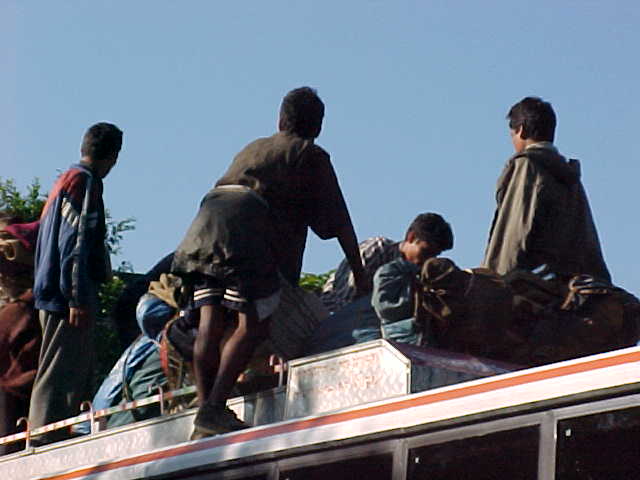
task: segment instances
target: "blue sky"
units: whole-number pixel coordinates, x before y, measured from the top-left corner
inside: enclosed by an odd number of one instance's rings
[[[120,162],[105,182],[105,202],[115,218],[136,217],[137,229],[126,236],[122,256],[142,272],[177,245],[196,212],[199,200],[248,141],[274,133],[280,100],[289,89],[306,84],[317,88],[326,105],[325,125],[318,142],[331,153],[359,238],[381,235],[400,240],[414,215],[430,210],[443,214],[454,227],[455,248],[447,254],[463,267],[477,266],[482,258],[493,212],[495,182],[512,149],[504,116],[511,105],[526,95],[538,95],[552,102],[558,115],[557,145],[564,154],[581,160],[584,181],[614,281],[637,294],[640,288],[636,243],[640,233],[637,210],[640,173],[638,149],[634,147],[640,113],[637,88],[640,83],[640,4],[633,1],[456,2],[452,1],[292,1],[252,2],[174,1],[1,1],[0,6],[0,141],[3,146],[1,177],[14,178],[22,188],[37,176],[48,190],[59,171],[78,159],[79,142],[86,127],[98,121],[113,121],[126,132]],[[308,243],[303,270],[320,273],[334,267],[342,257],[337,241],[321,241],[312,236]]]

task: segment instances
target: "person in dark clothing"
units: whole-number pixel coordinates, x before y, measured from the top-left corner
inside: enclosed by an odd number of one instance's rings
[[[225,404],[238,376],[246,367],[255,348],[267,333],[267,319],[278,305],[280,293],[278,271],[269,240],[270,219],[266,202],[247,186],[232,186],[216,187],[205,196],[197,215],[175,253],[172,271],[183,278],[194,290],[191,308],[199,317],[198,332],[194,347],[194,369],[200,408],[194,420],[193,440],[246,427]]]
[[[111,274],[109,255],[105,243],[106,231],[102,179],[106,177],[116,162],[122,145],[122,131],[112,124],[98,123],[89,128],[84,136],[81,147],[81,160],[59,177],[49,195],[41,216],[36,248],[34,289],[35,305],[38,310],[43,333],[38,369],[30,402],[29,415],[31,427],[36,428],[78,414],[80,402],[90,397],[90,391],[93,350],[90,341],[98,303],[97,292],[100,284],[107,280]],[[64,438],[64,431],[54,431],[35,441],[42,442]]]
[[[297,285],[300,274],[308,227],[322,239],[337,238],[353,272],[356,284],[361,292],[371,290],[364,278],[356,237],[347,207],[328,153],[315,143],[315,138],[320,134],[325,106],[312,88],[302,87],[290,91],[282,101],[279,120],[279,132],[270,137],[255,140],[238,153],[227,171],[216,185],[245,185],[263,197],[268,204],[274,227],[274,251],[282,276],[293,285]]]
[[[225,404],[239,375],[246,367],[256,346],[267,336],[269,318],[278,306],[280,295],[280,275],[293,286],[298,284],[308,227],[323,239],[337,237],[354,273],[359,290],[365,290],[357,242],[349,214],[328,154],[313,141],[320,134],[325,107],[314,90],[304,87],[289,92],[282,101],[278,134],[251,142],[236,156],[228,170],[205,197],[198,213],[175,254],[172,270],[194,286],[193,308],[199,317],[198,332],[194,347],[193,362],[200,406],[194,422],[194,439],[247,427]]]
[[[4,302],[0,307],[0,438],[17,432],[16,421],[28,414],[29,400],[37,368],[41,336],[32,290],[33,278],[33,252],[38,223],[18,224],[9,219],[0,219],[0,301]],[[23,448],[18,442],[0,447],[0,456]]]
[[[173,252],[164,257],[159,261],[147,272],[143,275],[139,275],[134,281],[127,283],[118,298],[111,314],[118,333],[121,349],[124,350],[139,336],[140,332],[136,319],[136,307],[141,296],[147,292],[150,282],[159,280],[161,274],[170,272],[173,259]]]
[[[306,355],[320,353],[358,343],[384,338],[401,343],[423,344],[423,331],[427,329],[417,323],[414,317],[414,301],[415,287],[421,267],[425,260],[453,247],[453,233],[451,227],[440,215],[433,213],[422,213],[413,220],[401,242],[394,242],[383,237],[373,237],[360,244],[365,273],[372,277],[373,293],[352,301],[353,291],[347,280],[350,272],[342,261],[337,270],[342,275],[336,275],[325,283],[322,301],[330,301],[332,305],[343,305],[321,323],[306,345]]]
[[[414,299],[418,276],[423,265],[428,259],[438,256],[442,252],[453,248],[454,239],[451,227],[438,213],[424,213],[417,216],[408,228],[405,239],[399,246],[400,256],[379,268],[374,275],[373,286],[372,305],[381,321],[381,330],[383,337],[403,343],[410,343],[418,345],[431,342],[430,325],[420,325],[414,317],[415,309]]]
[[[536,97],[527,97],[513,106],[507,115],[513,144],[516,152],[508,161],[498,181],[496,196],[497,205],[482,266],[489,268],[502,276],[519,268],[530,271],[538,269],[562,279],[567,279],[578,274],[589,274],[606,281],[610,281],[610,275],[604,260],[588,200],[580,179],[580,163],[576,160],[566,160],[553,145],[556,123],[556,116],[550,104]]]

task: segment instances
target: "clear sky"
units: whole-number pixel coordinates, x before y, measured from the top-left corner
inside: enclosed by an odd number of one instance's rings
[[[494,184],[512,150],[504,116],[511,105],[526,95],[537,95],[552,102],[558,115],[557,146],[567,156],[581,159],[583,176],[606,257],[615,282],[638,294],[640,281],[637,240],[640,236],[637,208],[640,174],[639,151],[633,142],[638,136],[640,68],[640,3],[636,1],[285,1],[26,1],[0,0],[0,111],[1,177],[15,179],[22,188],[37,176],[48,190],[59,172],[77,160],[80,140],[85,128],[98,121],[113,121],[126,132],[119,163],[105,182],[105,202],[115,218],[136,217],[137,229],[126,235],[122,256],[142,272],[177,246],[196,211],[200,199],[247,142],[275,132],[279,102],[289,89],[306,84],[316,88],[326,104],[325,126],[318,141],[331,155],[360,240],[377,234],[399,240],[417,212],[440,212],[454,226],[455,248],[447,254],[463,267],[477,266],[482,258],[494,207]],[[334,268],[342,256],[336,240],[324,241],[310,237],[303,270],[318,273]]]

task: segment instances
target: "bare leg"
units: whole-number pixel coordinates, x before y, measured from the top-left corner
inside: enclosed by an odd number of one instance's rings
[[[229,395],[238,377],[246,368],[256,347],[266,334],[268,321],[260,322],[253,307],[248,312],[237,314],[237,322],[233,322],[235,327],[222,349],[218,371],[212,388],[207,399],[207,403],[212,406],[224,406]]]
[[[224,307],[217,305],[207,305],[200,308],[200,321],[198,331],[194,345],[194,357],[193,362],[199,405],[203,405],[209,395],[214,383],[218,370],[220,362],[220,346],[224,331],[225,311]]]

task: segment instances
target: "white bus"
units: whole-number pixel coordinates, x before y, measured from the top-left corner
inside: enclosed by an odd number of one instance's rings
[[[350,399],[352,405],[316,412],[310,406],[309,414],[288,419],[286,404],[284,418],[241,431],[188,442],[194,411],[187,411],[104,431],[97,431],[84,437],[28,450],[0,458],[1,480],[40,479],[61,480],[85,478],[98,479],[127,479],[322,480],[542,479],[547,480],[640,479],[640,346],[554,364],[469,380],[416,393],[384,394],[382,400]],[[250,399],[236,399],[235,407],[256,418],[261,404],[276,408],[293,400],[292,367],[289,372],[288,390],[283,386]],[[333,393],[325,389],[322,401]],[[73,421],[88,419],[87,413]],[[376,344],[388,348],[383,340]],[[148,400],[159,401],[158,394]]]

